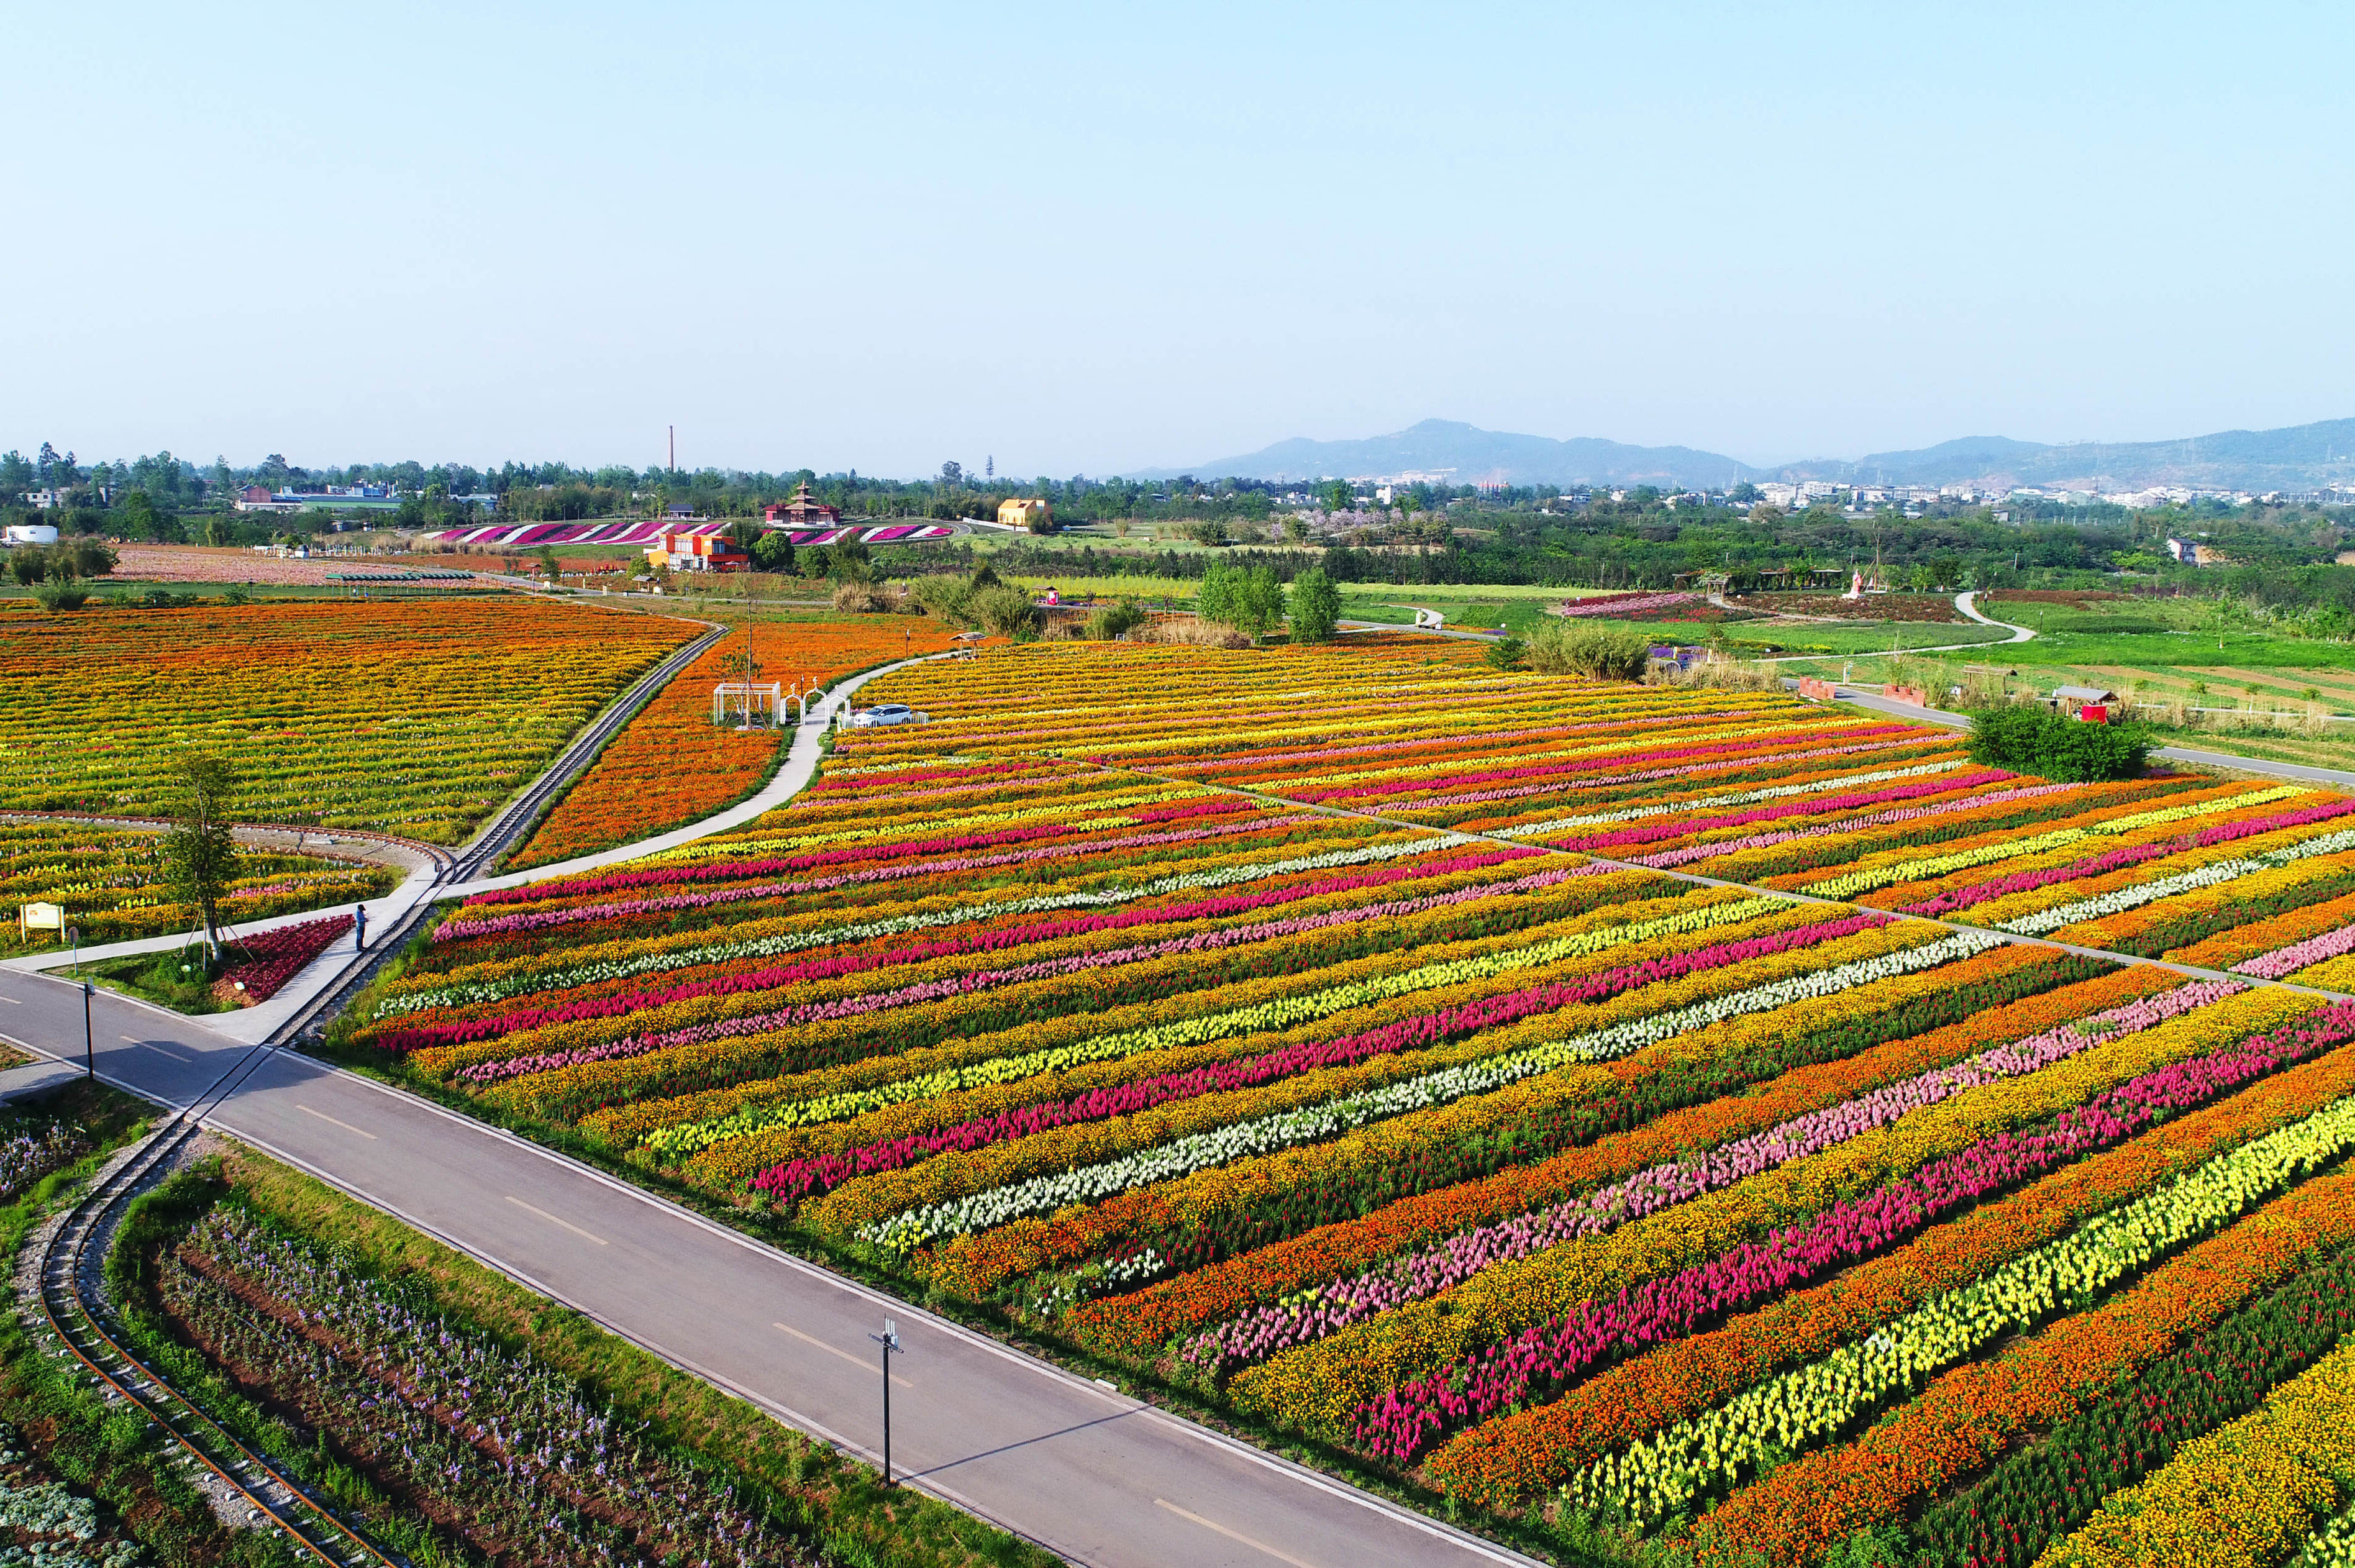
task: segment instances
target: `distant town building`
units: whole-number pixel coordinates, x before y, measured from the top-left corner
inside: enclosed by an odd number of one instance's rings
[[[67,492],[56,489],[44,489],[24,493],[22,499],[33,508],[43,510],[61,508],[69,505]]]
[[[1036,499],[1010,498],[1000,503],[996,519],[1000,525],[1027,529],[1036,522],[1046,527],[1052,526],[1052,512],[1049,502],[1043,498]]]

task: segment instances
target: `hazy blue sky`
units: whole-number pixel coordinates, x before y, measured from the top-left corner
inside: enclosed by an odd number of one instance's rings
[[[1199,462],[1287,436],[1367,436],[1436,415],[1514,431],[1698,445],[1753,461],[1860,453],[1980,432],[2043,440],[2154,438],[2355,414],[2349,89],[2355,13],[2343,5],[1837,6],[713,5],[75,5],[0,4],[12,219],[0,250],[0,446],[74,448],[85,460],[165,448],[201,459],[656,462],[675,421],[681,464],[917,474],[949,459],[1028,475]]]

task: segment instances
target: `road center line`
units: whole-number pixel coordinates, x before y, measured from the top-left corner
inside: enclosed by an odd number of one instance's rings
[[[5,996],[0,996],[0,1003],[5,1003],[8,1005],[21,1005],[20,999]]]
[[[133,1043],[185,1062],[194,1062],[197,1059],[193,1056],[174,1051],[151,1041],[139,1040]]]
[[[295,1109],[372,1141],[377,1141],[377,1135],[298,1103]]]
[[[1314,1565],[1163,1499],[1156,1497],[1155,1505],[1235,1541],[1297,1568],[1316,1568]]]
[[[506,1201],[576,1234],[600,1246],[608,1245],[607,1240],[512,1195],[506,1195]]]
[[[867,1370],[873,1370],[875,1363],[789,1326],[780,1321],[772,1325],[788,1335],[815,1348]],[[896,1374],[890,1374],[890,1382],[903,1388],[912,1388],[914,1384]]]

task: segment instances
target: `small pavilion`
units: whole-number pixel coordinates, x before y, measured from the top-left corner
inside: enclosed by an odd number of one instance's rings
[[[767,505],[763,510],[764,522],[772,526],[783,526],[789,528],[829,528],[838,525],[840,516],[838,508],[814,499],[805,482],[796,485],[793,498],[785,503]]]

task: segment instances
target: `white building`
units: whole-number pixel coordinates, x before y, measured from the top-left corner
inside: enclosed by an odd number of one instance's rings
[[[40,524],[14,524],[6,526],[5,543],[12,546],[19,544],[42,545],[57,543],[59,536],[59,530],[55,526]]]

